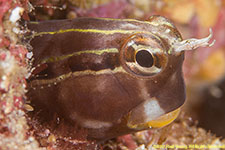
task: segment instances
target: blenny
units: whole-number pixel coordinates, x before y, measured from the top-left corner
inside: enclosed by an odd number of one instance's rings
[[[62,118],[87,130],[89,139],[103,140],[130,133],[151,128],[160,128],[172,122],[178,115],[181,107],[185,101],[185,86],[182,71],[182,64],[184,60],[184,51],[194,49],[200,46],[210,46],[209,40],[212,38],[212,30],[207,38],[199,39],[191,39],[183,40],[179,32],[172,22],[161,16],[153,16],[145,21],[141,21],[133,19],[88,18],[78,18],[71,20],[56,20],[37,22],[28,22],[27,25],[32,34],[29,36],[33,54],[33,60],[32,64],[33,70],[31,77],[28,80],[28,90],[27,97],[32,103],[45,107],[50,111],[59,114]]]

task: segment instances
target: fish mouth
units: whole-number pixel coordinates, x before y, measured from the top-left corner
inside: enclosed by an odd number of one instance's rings
[[[178,116],[180,112],[180,108],[177,109],[161,116],[157,118],[147,122],[138,124],[132,124],[132,122],[128,120],[127,126],[132,129],[141,130],[141,129],[156,128],[160,128],[165,126],[173,122]]]

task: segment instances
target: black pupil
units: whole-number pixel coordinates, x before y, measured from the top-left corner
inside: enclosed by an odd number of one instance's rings
[[[144,50],[141,50],[137,52],[136,55],[136,60],[139,65],[143,67],[148,67],[146,68],[152,67],[154,62],[153,63],[154,59],[153,61],[153,56],[148,51]]]

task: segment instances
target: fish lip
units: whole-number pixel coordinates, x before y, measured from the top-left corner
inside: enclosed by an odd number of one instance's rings
[[[157,99],[154,97],[147,100],[145,101],[138,105],[138,106],[128,113],[127,118],[127,126],[132,129],[136,129],[138,130],[150,128],[159,128],[165,126],[169,124],[175,120],[179,114],[181,106],[168,112],[165,112],[163,108],[161,108],[159,104]]]
[[[129,124],[128,122],[127,126],[132,129],[141,130],[151,128],[160,128],[165,126],[173,122],[179,115],[181,108],[177,108],[177,109],[171,112],[165,114],[157,118],[147,122],[139,124]]]

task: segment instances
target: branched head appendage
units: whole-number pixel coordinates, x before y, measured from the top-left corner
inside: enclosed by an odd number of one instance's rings
[[[173,52],[178,53],[182,51],[191,50],[195,49],[199,47],[207,47],[207,46],[211,47],[213,44],[214,46],[214,44],[216,40],[213,40],[210,44],[209,42],[213,35],[212,29],[210,27],[209,32],[210,32],[209,36],[201,39],[195,39],[195,38],[184,40],[180,42],[177,42],[173,44]]]

